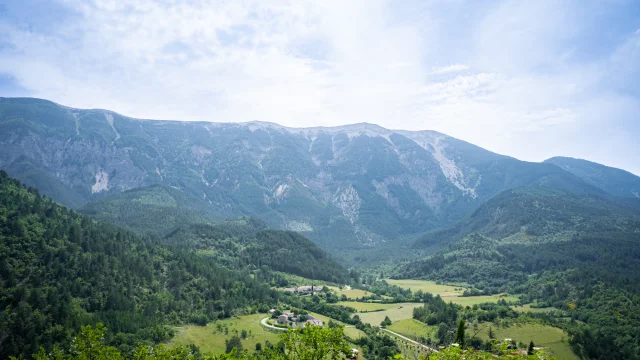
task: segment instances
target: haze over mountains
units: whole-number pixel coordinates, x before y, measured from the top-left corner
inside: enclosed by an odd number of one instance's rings
[[[25,98],[1,98],[0,103],[0,168],[58,201],[74,208],[101,208],[88,203],[100,200],[103,205],[129,195],[129,190],[160,185],[179,190],[188,208],[197,210],[203,218],[220,219],[237,216],[257,216],[273,227],[302,232],[323,247],[332,249],[372,247],[396,239],[451,225],[469,214],[488,199],[505,190],[523,186],[546,186],[578,194],[636,199],[640,197],[640,178],[630,173],[581,160],[554,157],[542,163],[526,162],[492,152],[437,132],[392,130],[365,123],[337,127],[290,128],[264,122],[230,123],[159,121],[134,119],[110,111],[73,109],[44,100]]]

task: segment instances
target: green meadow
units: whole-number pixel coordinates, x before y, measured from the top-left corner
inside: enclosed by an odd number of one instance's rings
[[[494,333],[494,338],[501,340],[507,338],[513,339],[518,342],[522,342],[528,345],[531,340],[537,346],[546,347],[555,356],[560,359],[567,360],[577,360],[578,358],[572,351],[568,342],[568,336],[563,330],[554,327],[536,324],[515,324],[507,328],[496,327],[493,323],[483,323],[479,325],[480,329],[478,335],[481,339],[485,340],[489,339],[489,325]],[[469,328],[468,333],[473,332]]]
[[[456,296],[442,296],[442,299],[446,302],[452,302],[464,306],[472,306],[476,304],[484,303],[489,302],[496,302],[502,299],[508,302],[513,302],[518,301],[518,297],[513,295],[505,294],[501,294],[499,295],[477,296],[464,297]]]
[[[540,313],[550,312],[561,311],[561,310],[554,307],[537,308],[533,308],[532,309],[531,304],[526,304],[522,306],[513,306],[512,308],[517,311],[521,312]]]
[[[388,303],[373,303],[350,301],[343,301],[336,304],[351,307],[355,309],[359,312],[368,312],[382,310],[386,310],[396,308],[402,304]]]
[[[411,318],[397,321],[386,328],[388,329],[402,335],[415,340],[420,337],[426,338],[430,338],[434,339],[437,334],[437,326],[430,326],[417,320]]]
[[[225,340],[229,339],[237,333],[239,337],[243,329],[248,333],[247,339],[241,340],[243,347],[251,352],[255,350],[256,343],[261,343],[263,347],[267,340],[274,344],[279,341],[278,334],[266,330],[260,325],[260,321],[268,315],[265,314],[253,314],[212,322],[205,326],[199,326],[191,325],[177,328],[176,336],[171,341],[171,343],[184,345],[193,344],[197,345],[204,353],[209,352],[216,354],[224,353],[225,349]],[[217,329],[218,324],[229,329],[227,334]]]
[[[359,313],[357,314],[360,318],[362,322],[371,324],[378,327],[387,315],[393,323],[394,322],[407,319],[411,319],[413,316],[413,308],[418,307],[424,305],[420,303],[399,303],[397,304],[390,304],[395,307],[382,311],[371,312],[365,313]]]
[[[427,280],[405,279],[401,280],[385,279],[389,284],[398,286],[405,289],[410,289],[414,292],[419,290],[431,293],[435,295],[440,295],[445,302],[453,302],[453,303],[465,306],[469,306],[486,302],[496,302],[502,298],[508,302],[518,300],[517,296],[505,294],[495,295],[465,297],[461,296],[464,290],[464,287],[460,286],[437,284],[433,281]]]
[[[348,289],[344,289],[337,292],[338,297],[339,296],[344,295],[348,298],[346,299],[354,300],[357,298],[361,298],[365,296],[375,295],[374,294],[364,290],[356,289],[352,289],[346,290]]]
[[[438,294],[442,296],[460,296],[464,290],[464,288],[457,286],[437,284],[433,281],[425,280],[407,279],[399,280],[389,279],[385,280],[391,285],[396,285],[400,287],[405,289],[409,289],[413,292],[420,290],[424,292],[428,292],[434,294],[434,295]]]

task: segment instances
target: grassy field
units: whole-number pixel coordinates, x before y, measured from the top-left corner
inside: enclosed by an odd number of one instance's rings
[[[352,301],[346,301],[342,302],[338,302],[337,304],[354,308],[359,312],[368,312],[378,310],[386,310],[399,307],[401,305],[397,304],[373,303],[368,303]]]
[[[530,304],[526,304],[522,306],[513,306],[512,308],[517,311],[522,312],[540,313],[549,312],[560,311],[560,310],[554,307],[538,308],[532,308]]]
[[[477,304],[487,302],[496,302],[501,299],[505,299],[507,301],[518,301],[517,297],[504,294],[499,295],[483,296],[463,297],[461,296],[464,290],[464,288],[457,286],[436,284],[434,281],[408,279],[410,280],[398,280],[386,279],[387,282],[392,285],[396,285],[402,288],[410,289],[414,292],[420,290],[431,293],[435,295],[440,295],[445,302],[452,302],[464,306]]]
[[[234,335],[236,329],[239,336],[243,329],[250,333],[246,339],[242,341],[243,347],[251,352],[255,351],[255,344],[259,342],[264,346],[267,340],[274,344],[278,342],[278,335],[265,330],[261,327],[260,322],[267,315],[263,314],[254,314],[230,319],[220,320],[216,322],[210,323],[206,326],[188,326],[177,328],[176,336],[170,341],[175,344],[194,344],[200,347],[202,352],[210,352],[214,354],[224,353],[225,349],[225,341]],[[215,325],[219,324],[227,326],[229,330],[227,335],[217,329]]]
[[[440,285],[435,283],[434,281],[409,279],[401,280],[385,279],[391,285],[396,285],[402,288],[406,289],[410,289],[414,292],[420,290],[431,293],[435,295],[438,294],[442,296],[460,296],[464,290],[464,288],[461,290],[455,290],[456,288],[460,289],[461,287],[452,286],[448,285]]]
[[[397,321],[392,324],[393,325],[386,327],[390,330],[410,338],[416,340],[416,336],[419,337],[430,338],[435,339],[437,332],[437,326],[429,326],[426,324],[414,319],[406,319],[404,320]]]
[[[356,298],[360,298],[364,296],[369,296],[374,294],[367,291],[366,291],[358,289],[350,289],[348,290],[344,289],[342,290],[337,292],[337,296],[345,295],[347,298],[351,300],[355,300]]]
[[[501,295],[478,296],[465,297],[455,296],[442,296],[442,299],[446,302],[452,302],[464,306],[471,306],[477,304],[488,302],[496,302],[501,299],[503,299],[508,302],[513,301],[518,301],[518,297],[506,294],[499,294]]]
[[[547,347],[550,352],[559,359],[568,360],[577,360],[578,358],[572,351],[567,341],[568,335],[558,328],[543,325],[533,324],[517,324],[507,328],[492,327],[496,339],[510,338],[517,341],[527,344],[532,340],[536,346]],[[488,339],[489,323],[484,323],[479,326],[484,328],[477,335],[484,340]],[[564,337],[565,341],[561,341]]]
[[[384,320],[385,316],[389,316],[392,322],[394,322],[407,319],[411,319],[413,316],[413,308],[418,307],[424,305],[420,303],[400,303],[398,304],[391,304],[395,307],[382,311],[373,312],[365,313],[359,313],[357,314],[364,323],[368,323],[372,325],[378,326]]]
[[[363,337],[366,337],[366,334],[362,331],[358,329],[353,326],[348,325],[348,327],[345,327],[343,331],[345,335],[351,338],[352,339],[356,340]]]

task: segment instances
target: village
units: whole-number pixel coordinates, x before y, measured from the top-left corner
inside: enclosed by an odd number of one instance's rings
[[[316,326],[323,326],[324,322],[310,314],[306,313],[301,313],[297,314],[291,311],[286,311],[282,312],[273,308],[269,312],[272,318],[266,322],[277,327],[298,328],[311,325]]]

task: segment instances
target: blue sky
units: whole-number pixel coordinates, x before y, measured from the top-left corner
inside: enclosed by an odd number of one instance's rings
[[[131,116],[145,118],[220,121],[270,121],[289,126],[310,126],[370,122],[389,128],[437,130],[493,151],[536,162],[557,155],[583,158],[640,173],[640,2],[631,0],[527,1],[438,0],[408,1],[359,0],[347,1],[221,1],[11,0],[0,2],[0,96],[31,96],[49,99],[73,107],[110,109]]]

